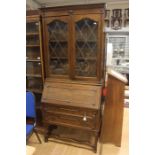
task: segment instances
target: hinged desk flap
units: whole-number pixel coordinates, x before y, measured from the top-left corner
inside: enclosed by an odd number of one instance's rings
[[[53,83],[46,81],[44,85],[44,88],[42,96],[42,102],[47,103],[55,104],[60,105],[66,105],[71,106],[88,108],[95,109],[99,109],[101,100],[101,86],[95,86],[87,85],[63,83]]]

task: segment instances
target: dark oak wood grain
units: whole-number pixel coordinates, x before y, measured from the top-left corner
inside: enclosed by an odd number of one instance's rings
[[[60,105],[72,106],[77,107],[81,107],[93,109],[100,109],[101,91],[101,86],[95,86],[78,84],[64,83],[54,82],[56,83],[45,82],[44,87],[42,99],[42,102],[47,103],[54,103]]]

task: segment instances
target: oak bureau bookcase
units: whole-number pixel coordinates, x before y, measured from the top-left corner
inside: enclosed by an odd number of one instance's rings
[[[57,7],[43,8],[41,9],[43,29],[43,45],[45,69],[45,73],[46,77],[42,97],[43,122],[46,128],[45,139],[47,141],[49,137],[55,136],[50,131],[52,125],[67,127],[70,129],[81,130],[87,133],[90,132],[91,137],[89,141],[85,143],[96,151],[98,138],[100,129],[101,117],[101,92],[104,82],[105,68],[104,39],[103,31],[104,29],[104,4],[93,4],[88,5],[82,5]],[[60,137],[58,138],[62,139],[64,138]]]

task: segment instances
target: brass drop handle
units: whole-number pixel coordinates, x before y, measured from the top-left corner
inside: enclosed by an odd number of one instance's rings
[[[73,10],[69,10],[68,12],[72,14],[73,12]]]
[[[87,119],[86,112],[83,117],[83,121],[85,121],[86,123]]]

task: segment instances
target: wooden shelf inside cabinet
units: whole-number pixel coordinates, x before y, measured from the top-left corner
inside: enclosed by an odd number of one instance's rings
[[[25,90],[30,91],[36,93],[37,93],[41,94],[42,92],[42,90],[40,89],[32,88],[28,88]]]
[[[26,47],[40,47],[40,45],[26,45]]]
[[[39,59],[26,59],[27,62],[41,62],[41,60]]]
[[[67,43],[69,41],[65,40],[50,40],[50,43]]]
[[[91,58],[87,57],[89,58],[85,57],[78,57],[75,59],[80,60],[85,60],[92,61],[96,61],[98,59],[96,58]]]
[[[39,35],[39,33],[37,32],[29,32],[25,34],[27,35],[25,36],[30,36]]]
[[[49,59],[63,59],[67,60],[69,58],[67,57],[52,57]]]
[[[81,43],[87,43],[85,42],[90,43],[97,43],[97,40],[76,40],[76,42]]]
[[[41,78],[43,76],[39,74],[26,74],[27,77],[36,77]]]

